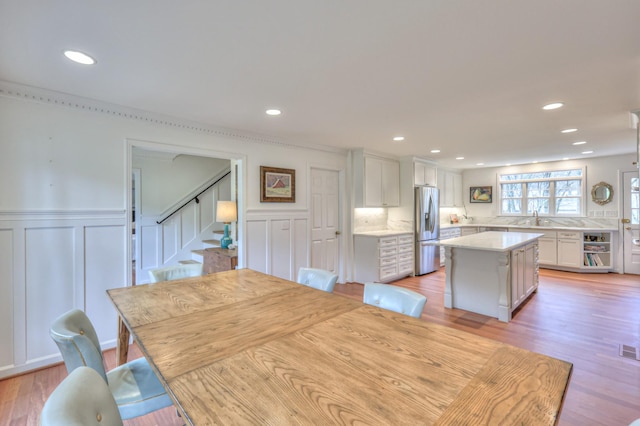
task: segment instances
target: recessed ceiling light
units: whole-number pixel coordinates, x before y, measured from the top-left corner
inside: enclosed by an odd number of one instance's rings
[[[565,129],[560,132],[562,133],[572,133],[577,131],[579,129],[575,128],[567,128],[569,129]]]
[[[434,149],[429,152],[433,153],[438,153],[442,152],[438,149]]]
[[[595,151],[590,150],[588,151],[583,151],[582,154],[591,154]]]
[[[536,164],[539,162],[537,161],[532,161],[532,164]]]
[[[403,136],[397,136],[392,139],[395,141],[401,141],[405,140],[405,137]]]
[[[557,103],[551,103],[543,106],[543,109],[546,110],[552,110],[560,108],[565,105],[564,104],[560,102],[555,102]]]
[[[510,166],[513,164],[510,163],[506,163],[505,166]]]
[[[265,111],[267,115],[274,116],[276,116],[281,115],[281,111],[277,109],[269,109]]]
[[[459,157],[454,158],[457,160],[462,160],[465,158],[463,156],[459,156]]]
[[[577,141],[579,142],[574,142],[573,145],[582,145],[588,143],[585,141]]]
[[[568,158],[570,157],[565,157],[561,159],[565,161],[570,159]]]
[[[78,51],[70,50],[66,50],[62,53],[69,59],[77,63],[85,65],[92,65],[97,62],[94,58],[85,53]]]
[[[482,163],[476,163],[477,166],[482,166],[485,164],[481,162]]]

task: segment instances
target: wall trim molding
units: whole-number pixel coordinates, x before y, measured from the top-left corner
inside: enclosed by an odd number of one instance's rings
[[[187,120],[105,102],[41,88],[0,80],[0,96],[40,103],[76,109],[83,111],[107,115],[154,125],[166,126],[178,129],[247,141],[292,148],[309,149],[334,153],[347,153],[347,149],[315,144],[291,143],[264,135],[254,134],[244,131],[212,126],[207,124]]]
[[[65,220],[72,219],[76,220],[97,219],[126,219],[126,209],[117,209],[115,210],[0,210],[0,221],[11,221],[18,220],[22,221],[29,220]]]

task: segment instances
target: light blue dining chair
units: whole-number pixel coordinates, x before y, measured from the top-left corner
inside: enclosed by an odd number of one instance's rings
[[[363,298],[364,303],[417,318],[420,318],[422,312],[427,301],[427,297],[411,290],[389,284],[375,283],[365,283]]]
[[[321,269],[301,267],[298,272],[297,282],[304,285],[320,290],[331,293],[333,290],[338,278],[338,276],[332,272]]]
[[[149,270],[149,276],[152,283],[175,280],[185,278],[194,277],[203,275],[203,266],[202,262],[197,264],[186,264],[153,269]]]
[[[116,402],[123,420],[140,416],[173,405],[171,400],[145,358],[140,358],[117,367],[106,373],[104,366],[104,361],[98,338],[92,323],[83,311],[74,309],[58,317],[53,323],[50,330],[50,334],[60,350],[69,374],[81,366],[89,366],[99,373],[107,384]]]
[[[108,387],[100,375],[93,368],[81,366],[75,369],[57,386],[45,402],[40,418],[40,426],[122,426],[123,422],[115,400]]]

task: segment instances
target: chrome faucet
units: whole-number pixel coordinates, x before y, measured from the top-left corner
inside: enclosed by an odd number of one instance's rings
[[[540,226],[539,216],[538,215],[538,211],[534,209],[533,216],[535,219],[535,226]]]

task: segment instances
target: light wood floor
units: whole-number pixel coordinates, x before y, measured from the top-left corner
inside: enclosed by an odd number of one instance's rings
[[[422,318],[568,361],[575,365],[559,424],[564,425],[627,425],[633,420],[640,417],[640,361],[619,357],[618,352],[620,344],[640,346],[640,276],[612,274],[578,274],[546,270],[541,271],[539,291],[531,297],[508,324],[480,315],[459,310],[443,308],[444,270],[418,277],[404,279],[395,283],[427,295],[428,299]],[[41,408],[48,395],[66,375],[65,366],[59,365],[39,371],[0,381],[0,425],[37,425]],[[173,409],[169,408],[124,423],[128,425],[183,425]],[[358,299],[362,298],[362,284],[337,284],[334,292]],[[114,367],[115,361],[114,350],[109,350],[105,355],[108,370]],[[130,352],[130,360],[141,355],[134,346]]]

